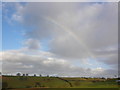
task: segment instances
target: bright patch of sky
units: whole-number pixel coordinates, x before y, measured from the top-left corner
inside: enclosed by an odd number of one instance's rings
[[[20,23],[13,20],[12,21],[12,16],[16,11],[16,7],[15,9],[14,4],[9,4],[9,2],[6,6],[6,3],[3,3],[3,13],[2,18],[3,16],[2,21],[2,27],[3,25],[2,30],[3,28],[2,32],[2,36],[3,38],[2,42],[3,46],[2,49],[5,50],[18,49],[22,47],[22,41],[24,40],[23,36],[24,32],[24,28],[25,29]]]

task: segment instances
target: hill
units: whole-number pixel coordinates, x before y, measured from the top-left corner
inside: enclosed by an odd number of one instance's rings
[[[116,79],[107,79],[91,78],[72,78],[66,77],[68,78],[62,77],[41,77],[25,76],[3,76],[2,79],[3,88],[10,88],[8,89],[17,88],[118,88],[118,83],[117,85]]]

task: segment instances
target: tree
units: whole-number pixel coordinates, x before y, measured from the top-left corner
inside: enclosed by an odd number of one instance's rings
[[[26,74],[26,76],[29,76],[29,74]]]
[[[39,76],[42,77],[41,73]]]
[[[25,76],[25,74],[22,75]]]
[[[114,75],[115,78],[117,78],[117,75]]]
[[[36,74],[34,74],[34,77],[36,77]]]
[[[21,73],[17,73],[16,76],[21,76]]]

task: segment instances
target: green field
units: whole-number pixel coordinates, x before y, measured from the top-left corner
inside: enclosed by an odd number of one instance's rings
[[[15,88],[118,88],[118,85],[115,79],[105,79],[89,78],[67,78],[63,77],[65,78],[60,77],[62,78],[56,77],[41,77],[25,76],[3,76],[2,79],[3,88],[10,88],[8,89]]]

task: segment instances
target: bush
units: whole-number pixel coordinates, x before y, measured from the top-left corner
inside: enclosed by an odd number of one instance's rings
[[[32,88],[32,86],[26,86],[26,88]]]

